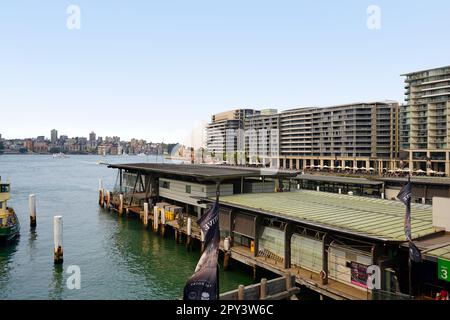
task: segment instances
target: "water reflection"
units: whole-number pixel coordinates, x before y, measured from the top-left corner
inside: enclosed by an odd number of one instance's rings
[[[54,265],[52,276],[52,279],[49,290],[49,299],[52,300],[61,300],[64,289],[64,269],[62,265]]]

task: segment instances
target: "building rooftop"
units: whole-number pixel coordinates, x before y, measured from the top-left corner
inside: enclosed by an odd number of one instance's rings
[[[292,171],[242,167],[230,166],[199,164],[177,164],[169,163],[165,164],[149,163],[139,163],[137,164],[111,164],[107,166],[111,168],[129,170],[129,171],[166,174],[192,177],[200,180],[217,181],[240,178],[253,177],[259,177],[263,176],[270,177],[294,177],[297,173]]]
[[[450,178],[434,177],[411,177],[411,181],[413,184],[434,185],[450,186]],[[402,183],[406,184],[408,182],[408,178],[404,177],[405,178],[397,177],[383,177],[379,178],[380,181],[389,182],[395,182]]]
[[[321,192],[301,190],[293,192],[277,193],[246,194],[220,197],[221,204],[242,209],[274,216],[313,226],[373,239],[384,241],[405,242],[404,225],[405,207],[400,201],[383,200]],[[432,224],[432,209],[430,205],[412,204],[412,238],[416,239],[439,232]]]
[[[353,184],[362,185],[379,186],[383,184],[383,181],[370,180],[365,178],[349,177],[329,175],[319,175],[305,174],[301,174],[303,175],[298,175],[295,179],[301,180],[314,181],[334,183],[343,184]]]
[[[439,67],[427,69],[411,72],[402,74],[401,76],[408,76],[413,75],[419,73],[425,72],[427,71],[431,71],[443,69],[450,68],[450,66],[442,66],[444,67]]]

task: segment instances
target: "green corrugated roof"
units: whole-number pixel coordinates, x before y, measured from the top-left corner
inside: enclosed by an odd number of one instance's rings
[[[427,255],[432,256],[443,259],[450,260],[450,245],[447,245],[447,246],[440,248],[427,252]]]
[[[352,196],[321,192],[303,190],[294,192],[276,193],[270,193],[246,194],[220,197],[221,203],[284,217],[297,221],[350,233],[354,233],[363,236],[380,239],[387,241],[405,241],[404,226],[405,207],[400,201],[394,201]],[[430,205],[412,204],[412,234],[413,240],[438,231],[432,226],[432,210]]]

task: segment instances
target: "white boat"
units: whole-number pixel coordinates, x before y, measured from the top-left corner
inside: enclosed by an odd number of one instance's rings
[[[57,153],[53,154],[53,158],[57,159],[68,158],[68,156],[63,153],[59,152],[61,153]]]
[[[144,153],[140,153],[136,156],[141,157],[145,157],[148,156]]]

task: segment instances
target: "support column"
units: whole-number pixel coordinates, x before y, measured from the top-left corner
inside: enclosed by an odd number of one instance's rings
[[[284,241],[284,268],[287,269],[291,268],[291,240],[294,233],[294,228],[292,224],[291,223],[287,223],[284,230],[284,236],[285,234]]]
[[[366,160],[366,165],[365,166],[367,171],[369,172],[370,164],[370,160]]]
[[[409,153],[409,166],[410,172],[412,172],[414,168],[413,157],[413,153],[411,150]]]
[[[255,231],[254,248],[254,254],[253,252],[254,257],[256,257],[258,256],[259,248],[259,239],[262,227],[262,224],[263,220],[261,216],[257,216],[255,219],[254,226]]]
[[[450,152],[446,152],[446,156],[445,171],[447,177],[450,177]]]
[[[323,263],[321,275],[322,285],[326,285],[328,284],[329,274],[328,257],[329,251],[329,247],[331,243],[331,238],[327,236],[329,235],[325,235],[323,239],[323,258],[322,265]]]

